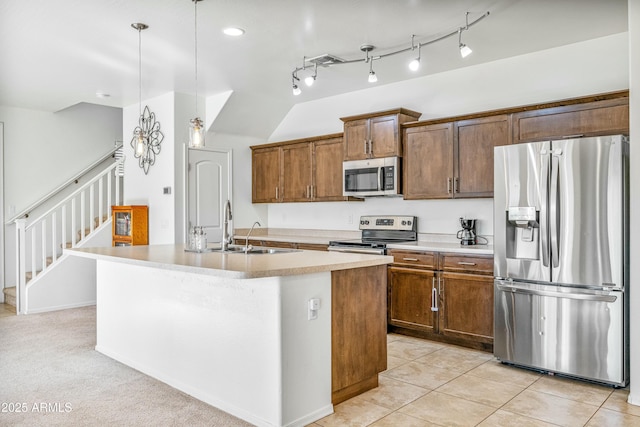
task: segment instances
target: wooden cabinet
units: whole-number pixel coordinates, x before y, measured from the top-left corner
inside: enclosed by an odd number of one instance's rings
[[[404,199],[427,199],[489,197],[493,197],[493,147],[509,144],[509,116],[505,115],[494,116],[453,122],[408,127],[403,130],[404,157],[403,162]]]
[[[453,130],[453,122],[408,128],[404,130],[403,141],[405,155],[403,159],[403,193],[404,199],[439,199],[452,197],[453,158],[454,153],[453,146],[454,141]]]
[[[337,404],[378,385],[378,373],[387,369],[387,359],[386,290],[387,286],[386,265],[346,270],[332,271],[331,307],[332,337],[332,404]]]
[[[406,122],[419,120],[421,113],[401,108],[399,109],[391,110],[368,114],[341,118],[344,123],[344,160],[356,160],[396,156],[402,156],[402,146],[400,138],[400,125]]]
[[[493,257],[486,255],[474,255],[455,253],[440,253],[425,251],[410,251],[391,249],[388,254],[394,257],[394,263],[388,267],[388,322],[390,331],[405,333],[491,351],[493,340]]]
[[[328,245],[307,243],[293,242],[288,242],[268,240],[264,240],[256,238],[249,238],[249,244],[253,246],[272,247],[294,249],[307,250],[328,251]],[[245,245],[247,239],[241,238],[234,238],[234,244],[239,245]]]
[[[342,185],[342,152],[343,148],[342,133],[316,137],[252,147],[252,199],[253,203],[328,201],[348,200],[343,196]]]
[[[148,207],[143,205],[135,205],[131,206],[112,206],[112,246],[148,245]]]
[[[303,143],[287,145],[281,148],[282,159],[281,178],[280,188],[282,189],[281,202],[290,202],[307,201],[311,200],[311,191],[313,184],[313,179],[312,158],[313,148],[312,143]]]
[[[583,137],[616,134],[629,134],[629,112],[628,97],[618,97],[620,98],[607,99],[590,102],[535,109],[514,114],[513,119],[513,143],[520,143],[553,139],[560,139],[570,137]]]
[[[253,203],[268,203],[280,201],[280,194],[281,154],[280,147],[268,147],[264,148],[252,148],[252,199]]]

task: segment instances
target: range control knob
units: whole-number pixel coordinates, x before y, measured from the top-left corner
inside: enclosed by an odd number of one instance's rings
[[[407,221],[403,220],[402,220],[401,224],[404,226],[405,225],[407,225]]]
[[[410,219],[408,222],[407,220],[407,225],[411,226],[412,225],[412,221]]]

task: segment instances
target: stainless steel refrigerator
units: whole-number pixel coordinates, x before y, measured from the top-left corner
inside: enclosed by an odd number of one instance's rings
[[[618,386],[626,386],[629,375],[628,291],[629,240],[628,231],[628,140],[625,136],[616,135],[527,143],[494,148],[494,193],[494,355],[503,362]]]

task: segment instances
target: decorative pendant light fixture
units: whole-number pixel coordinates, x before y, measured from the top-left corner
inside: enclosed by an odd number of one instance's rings
[[[155,163],[155,157],[159,154],[164,136],[160,130],[160,123],[155,120],[155,113],[150,112],[149,107],[145,106],[143,113],[141,103],[142,80],[141,75],[141,31],[147,29],[148,25],[141,23],[134,23],[130,26],[139,32],[139,122],[133,132],[133,137],[130,144],[134,151],[134,157],[139,159],[139,165],[143,170],[148,175],[149,167]]]
[[[198,67],[197,56],[198,58],[197,39],[197,3],[203,0],[192,0],[194,4],[194,41],[195,75],[195,105],[196,117],[190,120],[189,129],[189,148],[202,148],[205,144],[205,134],[204,123],[198,116],[198,83],[197,79]]]

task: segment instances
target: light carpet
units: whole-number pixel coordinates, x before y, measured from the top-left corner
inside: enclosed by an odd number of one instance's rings
[[[96,337],[96,310],[94,306],[46,313],[0,318],[0,426],[243,426],[251,425],[95,351]]]

